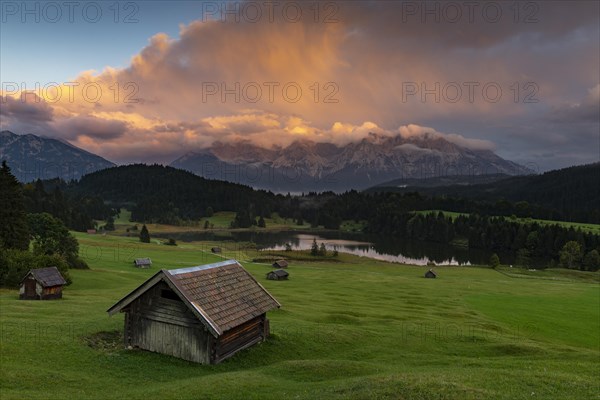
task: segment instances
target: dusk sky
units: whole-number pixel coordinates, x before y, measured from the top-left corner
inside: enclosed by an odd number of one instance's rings
[[[138,161],[168,163],[187,152],[221,142],[247,140],[265,147],[287,145],[300,138],[345,145],[375,131],[385,135],[418,135],[432,131],[466,147],[494,150],[498,155],[541,171],[600,160],[600,3],[596,1],[482,2],[412,2],[408,1],[280,2],[74,2],[71,10],[62,2],[2,2],[0,39],[1,129],[59,138],[118,163]]]

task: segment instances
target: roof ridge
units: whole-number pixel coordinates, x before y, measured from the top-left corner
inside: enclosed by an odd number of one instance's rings
[[[227,260],[215,263],[190,267],[180,268],[181,269],[165,270],[170,275],[177,275],[181,274],[209,269],[216,268],[232,264],[239,264],[238,260],[232,259]]]

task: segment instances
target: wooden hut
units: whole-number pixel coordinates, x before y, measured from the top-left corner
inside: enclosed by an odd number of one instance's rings
[[[49,268],[31,269],[22,280],[20,285],[19,298],[25,300],[41,300],[58,299],[62,298],[62,289],[66,282],[62,275],[56,267],[47,267]]]
[[[136,258],[138,259],[134,259],[134,265],[138,268],[150,268],[152,264],[152,262],[150,258]]]
[[[282,259],[280,260],[275,261],[272,265],[273,268],[287,268],[288,266],[288,262],[285,260]]]
[[[211,252],[217,254],[217,253],[221,253],[221,248],[219,247],[212,247],[211,250]]]
[[[431,269],[429,269],[425,274],[425,278],[436,278],[437,276],[436,272]]]
[[[218,263],[174,270],[161,270],[109,309],[109,316],[119,312],[125,312],[124,345],[165,354],[204,364],[217,364],[239,351],[265,340],[269,333],[269,323],[265,313],[281,306],[235,259]]]
[[[268,273],[267,274],[267,279],[272,280],[287,280],[289,275],[289,273],[288,272],[281,269],[277,270],[275,270]]]

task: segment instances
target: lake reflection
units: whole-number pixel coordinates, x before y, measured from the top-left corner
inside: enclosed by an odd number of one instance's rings
[[[358,233],[336,232],[320,232],[316,234],[308,232],[289,231],[271,232],[250,231],[238,232],[190,232],[175,234],[169,234],[169,236],[182,241],[221,241],[254,242],[259,250],[285,250],[286,244],[290,244],[293,250],[309,250],[315,238],[319,245],[323,242],[329,251],[337,250],[341,252],[385,261],[418,265],[425,265],[429,262],[434,262],[439,265],[458,265],[487,264],[491,252],[455,247],[450,245],[395,238]]]
[[[469,265],[472,263],[468,259],[460,261],[450,255],[435,257],[432,253],[431,257],[423,254],[419,257],[412,256],[408,254],[403,254],[400,248],[394,252],[392,247],[361,240],[337,239],[328,238],[317,235],[307,234],[298,234],[290,238],[289,242],[293,250],[310,250],[315,239],[319,245],[324,243],[328,251],[338,250],[340,252],[347,253],[362,257],[366,257],[384,261],[420,265],[427,265],[428,262],[434,262],[439,265]],[[285,244],[281,245],[279,244],[260,248],[263,250],[285,250]]]

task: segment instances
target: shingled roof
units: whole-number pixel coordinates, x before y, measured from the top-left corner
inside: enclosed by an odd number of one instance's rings
[[[289,276],[289,274],[288,272],[281,269],[277,270],[275,270],[268,273],[267,276],[270,274],[273,274],[277,276],[277,277],[284,278]]]
[[[272,264],[273,267],[286,268],[287,268],[288,264],[289,263],[285,260],[281,259],[276,261]]]
[[[271,310],[281,306],[236,260],[228,260],[219,263],[173,270],[161,270],[139,287],[121,300],[108,310],[109,316],[121,311],[129,304],[161,280],[166,282],[179,296],[188,307],[205,325],[216,338],[228,330]]]
[[[46,267],[48,268],[33,269],[28,272],[21,282],[27,278],[31,274],[38,283],[43,287],[50,287],[64,285],[67,283],[56,267]]]
[[[134,258],[134,263],[136,266],[145,265],[152,265],[152,262],[150,258],[136,258],[135,260]]]

